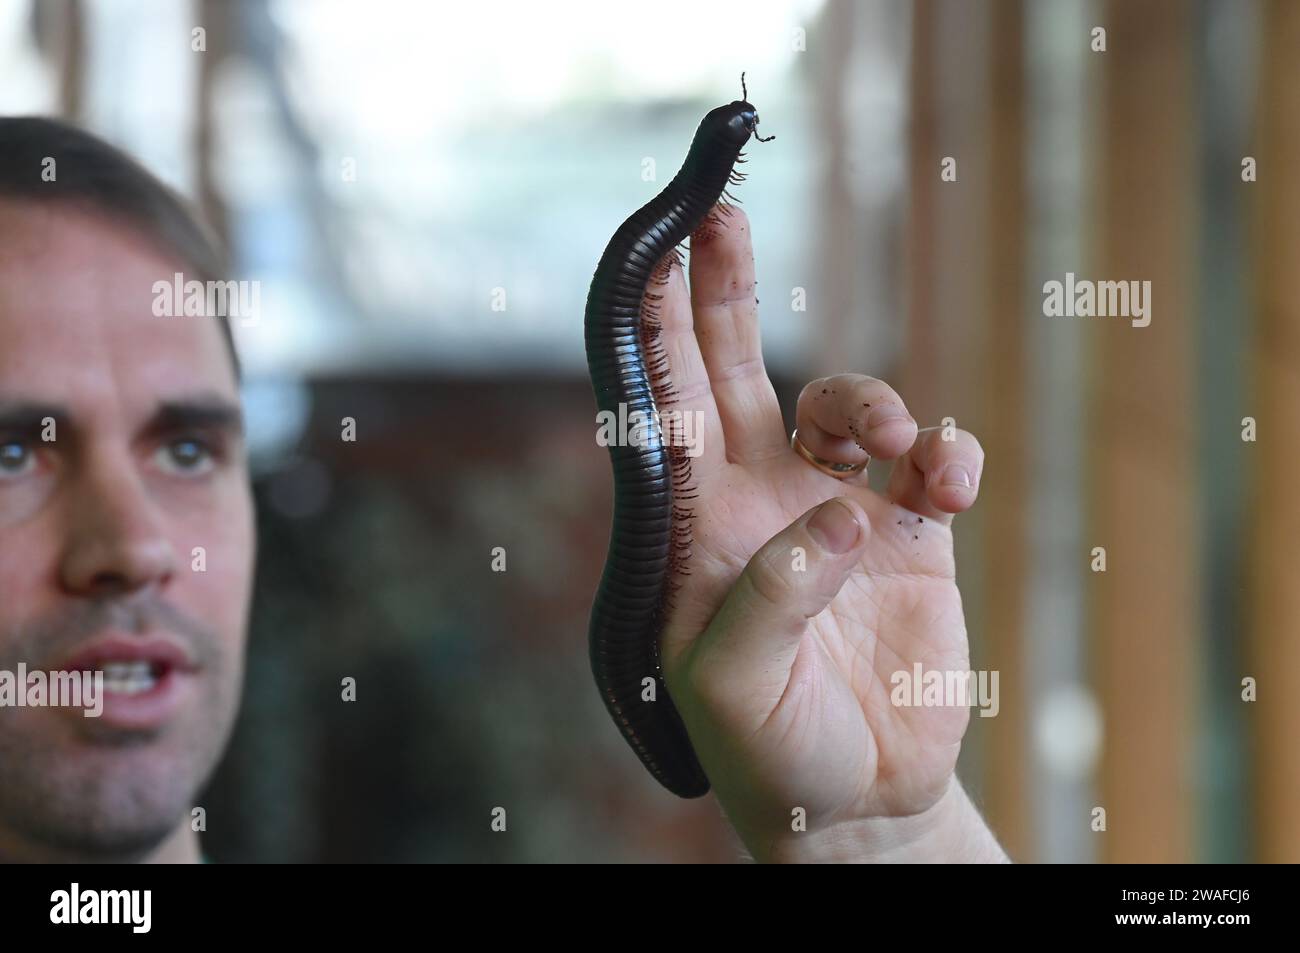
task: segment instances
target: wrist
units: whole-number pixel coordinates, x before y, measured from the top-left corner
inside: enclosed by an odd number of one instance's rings
[[[835,824],[822,829],[790,833],[777,838],[755,839],[749,845],[758,862],[797,863],[1010,863],[1009,859],[954,775],[942,796],[930,807],[914,816],[866,818]]]

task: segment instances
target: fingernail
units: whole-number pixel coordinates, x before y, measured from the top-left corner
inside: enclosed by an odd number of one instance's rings
[[[872,409],[867,418],[867,429],[874,429],[885,424],[898,420],[906,420],[910,419],[906,412],[896,404],[882,404]]]
[[[972,484],[971,476],[965,467],[958,465],[950,465],[944,469],[942,474],[941,483],[946,486],[958,486],[966,488],[970,488]]]
[[[829,552],[839,554],[850,551],[857,543],[861,529],[856,513],[846,504],[835,498],[824,503],[813,516],[807,525],[809,532],[820,545]]]

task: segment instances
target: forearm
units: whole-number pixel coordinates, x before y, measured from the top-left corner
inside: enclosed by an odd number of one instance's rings
[[[762,862],[825,863],[1010,863],[1009,859],[954,775],[944,796],[923,814],[900,818],[875,818],[802,833],[793,833],[776,840],[761,840],[748,843],[755,859]]]

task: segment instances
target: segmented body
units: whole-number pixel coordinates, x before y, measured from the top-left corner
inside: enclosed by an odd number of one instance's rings
[[[615,440],[609,448],[614,478],[614,510],[609,552],[591,614],[589,636],[592,671],[607,709],[648,770],[669,790],[682,797],[698,797],[709,791],[709,782],[695,755],[683,722],[665,687],[660,656],[660,637],[673,592],[689,569],[692,485],[688,449],[681,445],[680,428],[651,426],[637,445]],[[712,110],[701,122],[681,170],[659,195],[629,217],[609,241],[593,277],[585,312],[585,341],[590,375],[599,410],[611,412],[619,420],[665,421],[674,396],[660,333],[658,308],[661,295],[650,289],[667,281],[669,263],[680,260],[678,246],[712,215],[726,214],[727,185],[744,179],[734,166],[743,160],[741,151],[758,121],[752,105],[739,101]],[[647,700],[646,679],[653,679],[653,700]]]

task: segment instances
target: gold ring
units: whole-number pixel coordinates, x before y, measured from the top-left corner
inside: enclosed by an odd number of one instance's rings
[[[800,456],[822,472],[838,479],[844,479],[861,472],[867,467],[871,459],[870,455],[859,464],[845,464],[823,459],[811,451],[798,439],[796,427],[791,436],[791,446]]]

